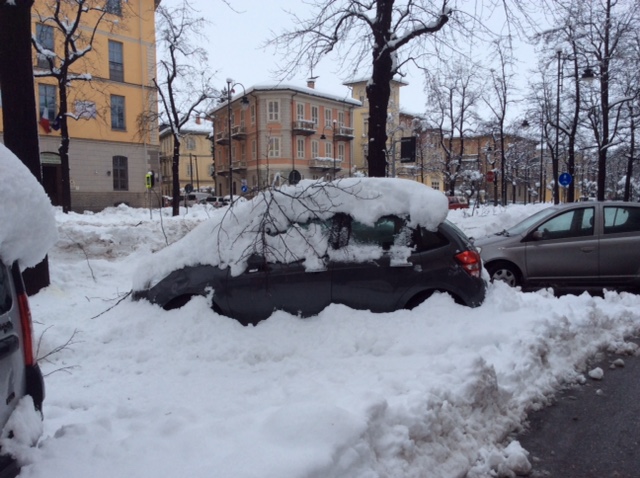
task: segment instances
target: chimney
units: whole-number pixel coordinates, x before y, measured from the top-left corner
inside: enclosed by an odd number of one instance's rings
[[[311,89],[314,89],[315,87],[315,80],[317,79],[317,75],[316,77],[310,77],[307,81],[307,87]]]
[[[196,114],[195,119],[196,124],[199,125],[201,124],[201,121],[200,114]]]

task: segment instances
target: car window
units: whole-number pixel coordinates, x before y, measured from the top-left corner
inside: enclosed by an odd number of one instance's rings
[[[621,206],[604,207],[604,233],[609,234],[627,232],[640,232],[640,208]]]
[[[11,309],[12,303],[11,287],[9,279],[9,273],[7,269],[4,265],[0,263],[0,314],[4,314]]]
[[[431,250],[447,245],[449,242],[447,238],[441,233],[437,231],[430,231],[422,227],[415,231],[414,238],[416,245],[419,252]]]
[[[594,225],[593,227],[594,208],[585,208],[581,209],[576,209],[562,213],[552,218],[540,225],[536,230],[542,234],[542,239],[557,239],[586,236],[593,235]]]
[[[400,218],[392,216],[388,216],[379,219],[373,226],[368,226],[357,221],[352,221],[351,226],[351,238],[349,242],[360,245],[375,245],[380,246],[387,251],[396,242],[396,234],[401,232],[404,222]],[[404,240],[406,246],[406,237]]]

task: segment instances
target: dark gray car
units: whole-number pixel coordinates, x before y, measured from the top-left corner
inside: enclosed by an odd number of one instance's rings
[[[524,289],[551,287],[558,291],[589,291],[600,292],[604,289],[640,291],[640,204],[617,202],[580,202],[554,206],[542,210],[509,229],[488,237],[477,239],[474,243],[479,249],[486,268],[493,280],[502,280],[513,286],[520,286]]]
[[[2,398],[0,408],[0,429],[4,428],[11,415],[21,398],[29,394],[32,398],[36,409],[41,410],[44,394],[44,386],[42,374],[35,358],[33,349],[31,316],[27,296],[18,264],[8,267],[0,261],[0,393]],[[0,477],[15,477],[20,469],[11,457],[0,454]]]
[[[233,277],[229,268],[206,265],[193,266],[174,271],[151,288],[135,292],[133,297],[147,299],[168,309],[181,306],[194,295],[204,295],[213,290],[213,308],[220,313],[235,318],[244,324],[254,324],[269,317],[276,309],[305,317],[317,314],[331,303],[340,303],[356,309],[386,312],[415,307],[437,291],[449,293],[459,303],[469,306],[479,306],[484,298],[486,285],[481,276],[482,265],[479,254],[466,236],[452,224],[445,220],[434,233],[422,227],[410,228],[404,218],[392,215],[382,217],[372,226],[361,224],[345,213],[338,213],[326,220],[315,220],[305,224],[292,223],[289,229],[296,230],[313,227],[318,234],[327,234],[331,253],[321,258],[321,265],[310,272],[301,261],[289,263],[267,262],[263,256],[251,255],[245,272]],[[369,246],[384,249],[382,255],[366,260],[355,260],[351,255],[355,246]]]

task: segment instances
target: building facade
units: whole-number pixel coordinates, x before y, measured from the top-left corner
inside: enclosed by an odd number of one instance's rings
[[[149,201],[145,186],[145,175],[150,171],[159,171],[159,143],[156,123],[141,129],[139,120],[143,113],[157,110],[157,95],[151,81],[156,76],[155,11],[161,0],[100,0],[108,9],[104,18],[98,23],[99,13],[94,11],[83,14],[80,30],[86,36],[98,25],[91,49],[70,75],[84,75],[88,81],[71,81],[68,90],[68,120],[70,141],[69,156],[71,206],[73,211],[98,210],[121,203],[144,207]],[[60,133],[57,127],[60,97],[55,78],[35,77],[36,102],[38,109],[40,150],[44,186],[54,205],[59,205],[61,200],[61,163],[58,151],[60,144]],[[60,55],[65,34],[50,20],[55,3],[48,0],[35,0],[32,10],[32,34],[45,48]],[[34,71],[39,74],[49,68],[47,59],[33,52]],[[59,57],[53,61],[59,66]],[[0,118],[0,135],[3,128]]]
[[[353,175],[355,166],[352,153],[354,136],[353,121],[353,109],[360,106],[360,102],[348,97],[342,97],[317,91],[313,82],[309,82],[306,87],[279,84],[254,86],[226,101],[211,111],[214,121],[215,146],[214,159],[216,191],[218,195],[248,196],[275,183],[296,182],[301,179],[331,179]]]
[[[208,192],[215,195],[215,183],[214,179],[215,173],[212,151],[212,141],[213,129],[212,120],[197,115],[185,124],[180,130],[181,140],[179,167],[179,180],[181,191],[190,184],[194,191]],[[160,128],[160,173],[156,178],[156,184],[160,183],[161,194],[166,197],[171,197],[173,180],[172,168],[173,158],[173,136],[169,127]]]

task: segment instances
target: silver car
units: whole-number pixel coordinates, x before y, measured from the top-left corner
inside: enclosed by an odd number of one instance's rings
[[[520,286],[525,290],[549,287],[562,292],[579,292],[583,291],[600,292],[604,289],[640,291],[640,203],[618,202],[580,202],[554,206],[541,210],[511,228],[488,237],[475,240],[474,244],[480,251],[485,267],[493,280],[501,280],[512,286]]]

